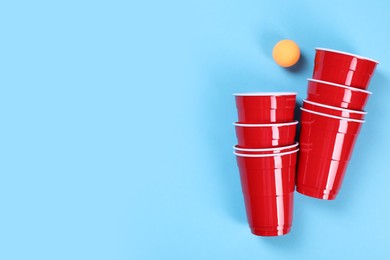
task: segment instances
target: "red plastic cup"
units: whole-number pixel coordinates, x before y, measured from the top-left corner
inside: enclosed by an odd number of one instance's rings
[[[289,233],[292,225],[293,209],[293,196],[295,181],[295,168],[298,148],[292,151],[276,154],[242,154],[236,153],[245,203],[248,222],[252,233],[259,236],[279,236]]]
[[[296,126],[298,123],[298,121],[294,121],[286,123],[262,124],[250,124],[234,123],[236,130],[236,134],[238,142],[238,146],[245,148],[266,148],[282,146],[290,145],[294,143],[295,136],[296,132]]]
[[[308,79],[307,100],[328,105],[333,106],[356,110],[363,110],[371,93],[371,92],[361,89],[333,83],[319,80],[312,79]]]
[[[233,147],[235,151],[235,153],[244,154],[275,154],[282,153],[295,150],[298,148],[299,143],[297,141],[295,144],[291,145],[278,147],[266,148],[260,148],[256,149],[250,148],[244,148],[237,145]]]
[[[344,85],[351,86],[364,89],[368,89],[369,82],[378,62],[374,60],[361,56],[339,51],[321,48],[316,48],[315,62],[314,66],[313,75],[314,79],[322,80]]]
[[[356,140],[362,124],[365,121],[339,117],[308,110],[301,108],[302,112],[301,117],[300,151],[299,156],[297,178],[297,191],[305,195],[316,198],[327,200],[331,200],[335,199],[341,187],[345,172]]]
[[[303,100],[303,108],[317,112],[340,117],[347,118],[362,120],[363,120],[367,112],[363,111],[346,109],[327,105],[322,104],[306,100]]]
[[[261,92],[255,93],[238,93],[234,94],[238,113],[238,121],[242,123],[256,123],[260,124],[265,123],[274,123],[291,122],[294,118],[294,112],[296,100],[296,93],[288,92]]]

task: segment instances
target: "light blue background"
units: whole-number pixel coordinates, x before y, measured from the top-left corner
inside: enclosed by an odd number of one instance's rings
[[[68,1],[2,1],[0,5],[0,116],[0,259],[68,259],[382,259],[389,259],[390,205],[389,187],[390,183],[389,134],[390,6],[388,1],[285,1],[277,0],[205,1]],[[327,47],[355,53],[377,59],[381,62],[369,88],[374,92],[366,108],[369,113],[353,154],[341,193],[336,201],[321,201],[296,194],[294,224],[291,234],[283,237],[265,238],[252,236],[247,225],[236,163],[231,150],[236,141],[232,122],[237,120],[233,92],[246,91],[298,91],[300,100],[305,97],[306,78],[311,76],[315,47]],[[273,61],[271,55],[273,44],[284,38],[294,39],[301,48],[303,57],[299,66],[291,70],[278,67]]]

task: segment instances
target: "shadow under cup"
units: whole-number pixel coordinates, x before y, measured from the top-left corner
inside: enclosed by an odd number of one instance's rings
[[[335,199],[342,185],[342,182],[361,126],[364,121],[337,117],[312,111],[302,108],[301,121],[300,150],[297,175],[297,191],[305,195],[326,200],[331,200]]]
[[[277,236],[286,234],[290,232],[292,224],[293,212],[293,195],[295,184],[295,171],[297,154],[298,148],[296,150],[278,154],[242,154],[236,153],[240,175],[242,190],[244,197],[248,222],[251,230],[253,234],[261,236]]]

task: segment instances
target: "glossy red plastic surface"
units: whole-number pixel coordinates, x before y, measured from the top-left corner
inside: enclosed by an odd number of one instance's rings
[[[266,148],[290,145],[294,143],[297,121],[294,121],[289,123],[269,124],[243,124],[235,123],[236,133],[239,147],[250,148]]]
[[[300,151],[299,156],[297,178],[297,191],[303,194],[320,199],[330,200],[335,199],[341,186],[347,166],[353,150],[354,145],[361,127],[362,123],[355,120],[334,118],[322,115],[315,114],[312,112],[302,110],[301,119]]]
[[[329,82],[312,80],[313,79],[309,79],[308,84],[307,99],[311,101],[329,105],[339,107],[356,110],[363,110],[367,102],[369,95],[372,93],[361,89],[340,85],[335,85]]]
[[[329,67],[330,65],[319,64],[315,64],[313,72],[313,78],[316,79],[335,83],[362,89],[367,89],[369,85],[371,79],[371,75],[351,70],[341,70],[333,67]]]
[[[235,147],[234,145],[235,153],[244,154],[275,154],[282,153],[295,150],[297,149],[299,144],[297,143],[296,143],[292,145],[278,147],[266,148],[255,149],[249,148],[244,148],[237,145]]]
[[[314,111],[327,114],[341,117],[354,119],[363,120],[365,116],[367,113],[363,111],[353,110],[330,106],[305,100],[303,100],[303,108]]]
[[[294,111],[296,99],[296,94],[284,94],[278,93],[267,95],[263,93],[258,93],[257,97],[255,93],[251,94],[253,95],[242,93],[244,94],[235,94],[236,103],[238,114],[238,122],[245,123],[274,123],[289,122],[293,121],[294,117]]]
[[[370,79],[378,63],[376,61],[356,55],[343,53],[337,51],[321,49],[316,49],[315,61],[313,73],[313,78],[317,79],[360,88],[367,89],[369,84]]]
[[[237,155],[237,161],[240,173],[242,189],[245,201],[247,217],[249,225],[253,234],[263,236],[274,236],[283,235],[289,232],[292,225],[293,205],[293,196],[295,181],[295,168],[298,149],[278,155]],[[255,156],[267,156],[265,157],[253,157]]]
[[[290,232],[292,224],[293,212],[293,205],[294,191],[287,194],[276,196],[250,196],[244,197],[247,217],[252,233],[259,236],[277,236],[284,235]]]

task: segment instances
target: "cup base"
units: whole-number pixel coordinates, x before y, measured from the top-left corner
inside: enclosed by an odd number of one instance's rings
[[[297,192],[298,192],[304,195],[315,198],[325,200],[332,200],[336,199],[337,194],[331,191],[324,189],[326,190],[310,187],[303,185],[297,185],[297,189],[296,187]]]
[[[274,227],[268,227],[264,228],[258,227],[251,228],[251,231],[254,235],[259,236],[280,236],[288,234],[291,230],[291,227],[276,226]]]

